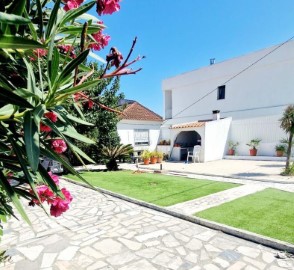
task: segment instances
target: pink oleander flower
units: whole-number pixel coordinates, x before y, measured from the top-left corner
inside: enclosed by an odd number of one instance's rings
[[[83,3],[83,0],[64,0],[65,4],[66,3],[64,7],[65,12],[66,11],[77,8]]]
[[[122,0],[97,0],[96,10],[99,16],[101,16],[103,14],[111,14],[115,12],[120,10],[120,7],[119,2]]]
[[[110,38],[110,36],[109,35],[105,35],[101,32],[103,31],[101,30],[96,33],[92,34],[92,35],[96,42],[94,43],[89,44],[89,46],[88,47],[94,50],[98,50],[104,49],[104,47],[108,45]]]
[[[66,199],[59,198],[61,197],[56,197],[54,201],[52,203],[50,209],[50,214],[53,216],[57,217],[61,215],[61,214],[69,209],[69,204],[72,200],[72,197],[69,191],[68,191],[64,188],[62,188],[61,191],[63,194],[65,198]]]
[[[37,58],[46,56],[48,52],[46,49],[35,49],[34,51],[33,49],[33,54],[37,57],[32,56],[34,57],[29,57],[31,61],[36,61],[37,59]]]
[[[57,139],[53,140],[53,141],[51,145],[51,148],[57,153],[62,153],[66,151],[67,147],[66,142],[65,144],[64,140],[60,139]]]
[[[55,183],[57,185],[59,185],[59,177],[51,172],[48,172],[49,175]]]
[[[61,53],[67,55],[65,54],[70,54],[68,55],[72,58],[76,58],[76,55],[74,51],[74,47],[71,45],[59,45],[57,46],[60,52]]]
[[[44,185],[41,185],[36,188],[36,189],[39,196],[41,202],[47,201],[49,205],[49,202],[50,204],[52,200],[53,202],[53,198],[52,198],[54,194],[48,186]],[[33,199],[33,203],[39,205],[40,203],[37,199]]]

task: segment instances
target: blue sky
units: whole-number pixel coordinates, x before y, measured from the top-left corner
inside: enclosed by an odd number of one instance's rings
[[[133,59],[138,55],[145,55],[147,58],[135,64],[133,68],[142,67],[142,71],[134,75],[121,77],[121,91],[125,93],[126,98],[135,100],[159,114],[163,116],[163,99],[161,87],[162,80],[169,77],[209,65],[209,58],[215,58],[218,62],[274,45],[278,44],[294,36],[294,0],[187,0],[183,1],[173,0],[122,0],[121,5],[121,10],[116,14],[100,16],[108,28],[103,31],[112,37],[108,47],[100,56],[105,56],[111,46],[115,46],[126,56],[135,36],[139,38],[133,54]]]

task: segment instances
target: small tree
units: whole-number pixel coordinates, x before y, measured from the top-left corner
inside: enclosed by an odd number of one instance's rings
[[[281,119],[280,120],[281,123],[280,126],[287,134],[288,136],[288,143],[286,161],[285,172],[289,171],[290,161],[291,153],[291,149],[294,132],[294,105],[289,105],[285,110]]]
[[[125,158],[130,157],[130,156],[133,152],[133,148],[131,144],[126,144],[128,145],[119,144],[121,145],[109,147],[104,146],[102,149],[102,154],[105,158],[107,160],[106,162],[106,166],[109,171],[114,171],[118,170],[118,165],[116,160],[121,158]]]

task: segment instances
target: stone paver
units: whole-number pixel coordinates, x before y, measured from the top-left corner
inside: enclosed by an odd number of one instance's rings
[[[114,198],[103,195],[92,190],[62,181],[62,185],[69,189],[74,198],[71,209],[58,219],[49,219],[42,210],[36,207],[28,210],[35,229],[33,233],[25,222],[12,219],[4,226],[4,234],[0,249],[8,249],[7,254],[11,255],[11,261],[0,267],[0,269],[25,270],[40,269],[44,270],[83,269],[114,269],[125,270],[130,269],[151,270],[155,269],[160,270],[168,269],[183,270],[210,269],[294,269],[294,259],[287,257],[281,260],[275,257],[278,251],[185,221]]]

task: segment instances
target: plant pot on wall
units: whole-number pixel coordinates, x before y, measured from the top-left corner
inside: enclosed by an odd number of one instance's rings
[[[276,156],[278,157],[282,157],[284,155],[284,151],[278,150],[276,152]]]
[[[157,157],[151,157],[150,160],[150,164],[156,164],[157,162]]]
[[[148,159],[146,158],[147,159],[143,159],[144,165],[149,165],[150,161],[149,157]]]
[[[257,154],[257,149],[254,148],[249,150],[250,152],[250,156],[256,156]]]
[[[233,149],[229,149],[228,151],[228,155],[235,155],[235,150]]]

